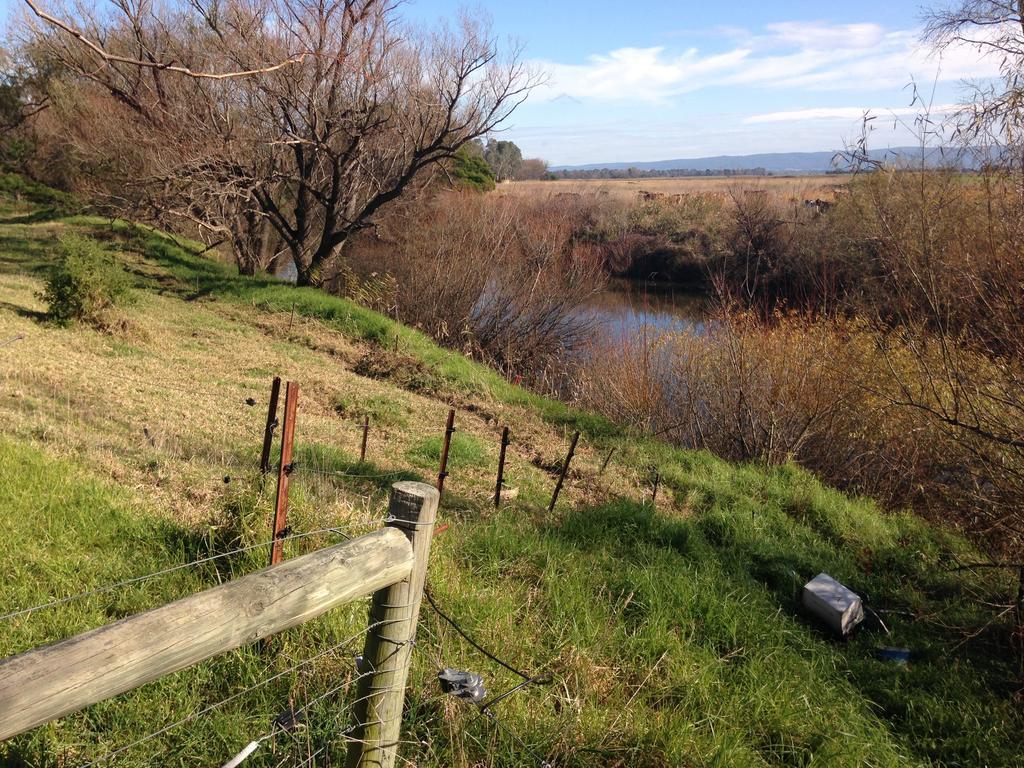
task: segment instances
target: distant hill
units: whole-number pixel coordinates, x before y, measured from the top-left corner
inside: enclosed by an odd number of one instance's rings
[[[769,153],[745,155],[726,155],[685,159],[673,159],[649,162],[631,162],[603,163],[553,167],[551,171],[627,170],[631,168],[641,171],[679,171],[696,172],[708,170],[735,171],[755,169],[762,169],[768,173],[819,173],[834,170],[846,170],[847,164],[836,151]],[[919,160],[921,151],[919,147],[897,147],[870,151],[870,159],[891,162],[899,160]],[[938,163],[945,150],[936,148],[928,150],[928,160],[930,164]]]

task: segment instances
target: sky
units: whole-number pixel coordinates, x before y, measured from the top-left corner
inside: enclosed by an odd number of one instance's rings
[[[857,3],[785,0],[771,2],[548,0],[518,0],[514,2],[485,2],[473,7],[490,15],[494,32],[502,42],[516,41],[524,46],[524,57],[548,78],[513,115],[501,137],[515,141],[527,156],[543,157],[553,165],[661,160],[716,155],[841,149],[860,135],[863,112],[875,115],[870,145],[879,148],[916,144],[912,132],[917,108],[912,108],[914,82],[935,116],[940,116],[961,98],[964,81],[994,77],[997,65],[969,49],[950,50],[940,58],[920,42],[921,4],[904,0],[861,0]],[[416,24],[429,24],[454,16],[464,4],[447,0],[416,0],[402,11]]]
[[[964,80],[994,77],[997,65],[969,49],[950,50],[941,59],[920,43],[921,5],[913,0],[861,0],[857,3],[792,0],[723,2],[714,0],[519,0],[489,1],[467,7],[490,17],[495,36],[506,47],[522,45],[522,57],[546,80],[512,116],[499,137],[517,142],[526,157],[541,157],[554,165],[665,160],[716,155],[841,149],[859,136],[864,112],[874,115],[871,147],[913,145],[913,82],[937,117],[950,110],[962,93]],[[467,8],[465,0],[410,0],[400,7],[411,26],[431,27]],[[22,0],[0,0],[1,18]]]

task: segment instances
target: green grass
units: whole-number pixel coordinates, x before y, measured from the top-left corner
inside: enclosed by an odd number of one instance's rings
[[[869,595],[877,608],[942,613],[949,622],[972,627],[983,618],[959,578],[941,566],[941,554],[964,545],[908,516],[881,517],[867,505],[851,502],[790,468],[768,475],[748,469],[737,472],[710,460],[688,479],[704,500],[693,519],[673,519],[647,505],[624,499],[574,511],[557,523],[537,526],[511,512],[466,533],[457,568],[470,575],[462,589],[446,596],[473,625],[487,627],[492,646],[515,634],[514,663],[529,667],[536,659],[559,658],[592,739],[627,765],[788,765],[1019,764],[1019,713],[1012,702],[1013,663],[998,650],[1006,635],[947,657],[953,639],[946,627],[886,616],[892,635],[873,629],[839,644],[801,614],[798,587],[822,569]],[[915,661],[905,668],[880,661],[876,652],[884,645],[911,647]],[[549,715],[536,728],[544,752],[557,750],[560,718]],[[995,598],[990,587],[976,579],[969,587]],[[806,520],[795,520],[789,510],[803,508]],[[960,714],[972,725],[962,728],[953,724]],[[565,659],[567,646],[580,656]],[[520,715],[530,717],[528,699]]]
[[[81,468],[0,437],[0,496],[5,504],[7,546],[18,555],[8,561],[8,572],[0,587],[0,604],[5,612],[20,610],[238,548],[249,540],[243,532],[228,526],[203,532],[176,526],[139,508],[128,493],[109,483],[97,481]],[[266,646],[250,646],[209,661],[40,728],[0,745],[0,766],[76,765],[91,761],[127,744],[126,733],[137,739],[270,676],[285,671],[311,653],[328,648],[359,632],[365,624],[364,606],[356,604],[278,636]],[[189,595],[265,565],[267,548],[260,548],[2,621],[0,625],[0,655],[21,652]],[[352,669],[350,649],[288,674],[271,684],[118,756],[118,765],[193,765],[213,755],[231,756],[254,737],[270,730],[271,720],[292,694],[309,686],[318,690],[335,684]],[[347,726],[348,709],[336,707],[317,711],[312,730]],[[287,743],[274,744],[301,758],[301,746]],[[313,545],[289,543],[290,554],[297,554]]]
[[[452,435],[449,448],[448,461],[449,471],[469,467],[480,467],[487,463],[487,455],[483,446],[474,437],[456,432]],[[443,437],[438,435],[425,438],[415,443],[405,454],[413,465],[427,469],[435,469],[439,466],[443,445]]]
[[[408,426],[411,409],[405,404],[391,397],[377,395],[363,398],[347,396],[340,396],[335,398],[332,404],[335,410],[341,418],[361,420],[365,417],[369,419],[372,425],[377,426],[404,428]]]
[[[457,392],[488,395],[503,403],[526,406],[539,412],[549,423],[578,429],[593,440],[621,436],[623,431],[599,415],[573,409],[561,402],[540,396],[510,383],[493,370],[458,353],[438,346],[426,335],[344,298],[329,295],[317,289],[290,286],[272,278],[240,276],[234,267],[214,261],[199,254],[202,248],[198,243],[170,239],[165,234],[137,224],[82,216],[64,219],[68,225],[92,227],[108,237],[124,237],[129,245],[140,250],[145,260],[159,267],[165,279],[161,283],[193,297],[212,296],[266,311],[292,312],[299,316],[318,320],[353,338],[410,356],[425,365],[443,384]]]
[[[1009,575],[950,571],[953,560],[979,557],[964,540],[908,514],[884,514],[871,503],[825,487],[798,467],[741,466],[628,435],[602,419],[527,392],[418,333],[343,299],[244,276],[148,228],[84,217],[18,222],[32,211],[17,210],[17,222],[0,223],[0,281],[32,281],[52,257],[52,234],[68,227],[93,234],[121,257],[144,298],[130,313],[167,313],[187,306],[188,324],[160,341],[176,350],[168,375],[193,380],[188,356],[251,336],[265,342],[255,323],[278,312],[314,319],[354,341],[383,375],[317,382],[342,364],[325,353],[277,334],[269,344],[303,380],[290,521],[297,531],[332,525],[343,512],[378,516],[391,481],[432,478],[439,458],[443,417],[451,400],[469,400],[479,414],[511,405],[531,426],[523,438],[515,430],[507,483],[520,491],[497,512],[490,505],[495,436],[460,409],[443,512],[452,528],[435,540],[429,579],[435,598],[477,639],[519,669],[551,673],[552,683],[528,687],[497,706],[498,717],[524,744],[436,689],[436,668],[449,666],[481,672],[492,694],[514,686],[519,679],[476,652],[429,609],[422,614],[400,753],[419,766],[535,766],[530,749],[559,766],[1020,766],[1023,717],[1015,696],[1021,680],[1011,649],[1012,619],[996,620],[988,603],[1006,603],[1016,588]],[[202,448],[204,410],[192,445],[146,448],[131,461],[154,466],[140,481],[118,483],[105,472],[108,435],[84,417],[79,427],[89,438],[81,462],[59,457],[43,417],[59,400],[30,377],[12,382],[22,403],[0,443],[0,491],[9,543],[0,613],[263,540],[274,488],[251,473],[259,438],[222,436],[221,452]],[[0,766],[77,765],[245,688],[351,635],[365,623],[365,607],[354,605],[273,640],[208,662],[0,745]],[[218,765],[263,732],[286,706],[326,692],[352,669],[351,655],[339,653],[126,754],[123,764]],[[262,566],[267,552],[260,550],[0,623],[0,652],[18,652],[174,599]],[[824,570],[871,598],[892,634],[873,624],[843,643],[825,633],[799,608],[798,587]],[[328,744],[340,756],[351,692],[329,700],[297,738],[282,735],[248,759],[246,766],[296,765],[312,744]],[[231,471],[231,483],[209,495],[207,519],[184,523],[166,514],[167,482],[173,467],[201,479]],[[117,365],[149,360],[159,342],[52,328],[40,322],[36,341],[73,338]],[[545,514],[553,478],[530,463],[532,455],[563,451],[565,432],[578,428],[585,437],[556,515]],[[226,407],[279,371],[271,354],[217,375]],[[664,490],[655,509],[630,478],[645,478],[651,464],[660,469]],[[914,652],[906,668],[878,660],[880,646],[906,646]],[[374,426],[369,462],[358,462],[359,423],[368,414]],[[318,406],[333,420],[331,435],[311,432]],[[159,409],[161,392],[139,389],[142,411]],[[0,318],[25,321],[30,309],[2,304]],[[618,449],[605,476],[596,473],[608,445]],[[288,554],[324,543],[316,538]]]

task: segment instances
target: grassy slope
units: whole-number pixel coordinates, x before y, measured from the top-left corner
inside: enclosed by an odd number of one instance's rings
[[[966,544],[907,515],[889,515],[825,488],[797,468],[741,467],[622,434],[602,420],[517,389],[487,370],[372,312],[314,291],[245,278],[148,230],[86,218],[49,219],[37,207],[9,205],[0,224],[0,340],[23,332],[27,339],[2,348],[0,487],[12,546],[0,592],[0,612],[265,539],[273,494],[253,472],[268,381],[275,373],[302,382],[292,523],[301,532],[339,524],[358,530],[380,514],[390,476],[359,479],[316,472],[432,476],[448,402],[460,406],[458,439],[442,516],[454,526],[437,539],[430,577],[436,597],[478,638],[520,669],[550,670],[554,683],[526,690],[498,706],[502,722],[557,765],[1019,765],[1020,712],[1011,699],[1013,663],[1004,653],[1008,624],[997,622],[966,644],[963,631],[982,629],[992,614],[975,600],[1003,601],[1012,588],[945,571],[945,552],[971,556]],[[259,647],[224,656],[0,746],[0,765],[76,765],[230,695],[358,632],[365,610],[358,604]],[[432,613],[424,612],[402,755],[423,766],[539,765],[516,739],[436,691],[433,676],[440,665],[481,671],[493,692],[515,684],[515,677],[478,655]],[[141,295],[127,330],[111,335],[82,328],[60,330],[41,322],[37,292],[55,232],[71,226],[106,240],[136,276]],[[351,674],[350,653],[343,650],[121,756],[123,764],[218,764],[262,732],[284,707],[317,697]],[[0,651],[10,653],[93,626],[262,565],[260,549],[207,566],[0,623]],[[869,631],[838,645],[799,616],[796,588],[822,569],[869,594],[878,606],[913,612],[919,620],[888,614],[892,637]],[[270,739],[245,765],[295,765],[347,719],[345,690],[311,710],[307,730]],[[488,505],[500,428],[506,422],[514,429],[507,479],[519,495],[498,513]],[[544,513],[555,466],[574,427],[584,432],[579,458],[554,517]],[[907,645],[917,654],[907,669],[875,660],[879,645]],[[665,478],[657,509],[639,501],[653,463]],[[369,466],[355,461],[361,416],[373,416]],[[607,473],[597,475],[605,451],[619,449]],[[296,551],[331,540],[326,535],[292,547]]]

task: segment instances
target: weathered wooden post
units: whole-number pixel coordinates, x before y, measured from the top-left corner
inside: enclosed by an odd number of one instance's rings
[[[269,462],[273,439],[274,430],[277,425],[277,420],[276,416],[280,390],[281,381],[280,377],[274,377],[272,384],[265,428],[263,444],[260,463],[260,472],[264,475],[269,472]]]
[[[369,614],[369,624],[354,710],[355,721],[347,759],[347,768],[392,768],[396,760],[405,690],[422,597],[440,493],[437,489],[423,483],[404,481],[392,485],[387,526],[398,528],[407,536],[412,546],[414,561],[408,578],[374,593]]]
[[[451,407],[447,418],[446,427],[440,460],[437,482],[436,486],[439,494],[443,492],[443,488],[445,480],[448,474],[447,467],[451,439],[455,429],[454,425],[455,409]]]
[[[507,448],[509,444],[509,429],[506,425],[503,429],[499,457],[494,498],[494,505],[497,509],[500,505]]]
[[[281,562],[283,555],[283,543],[282,538],[287,527],[288,496],[293,457],[293,446],[299,387],[298,383],[289,381],[286,386],[285,408],[282,432],[281,450],[273,527],[273,541],[270,564],[275,565]]]
[[[580,434],[578,431],[574,433],[566,459],[561,471],[552,496],[548,509],[549,513],[553,512],[561,489],[573,458]]]
[[[375,593],[397,580],[408,578],[414,563],[410,542],[399,530],[383,528],[359,538],[294,559],[62,641],[0,661],[0,741],[220,654],[301,624],[345,603]]]

